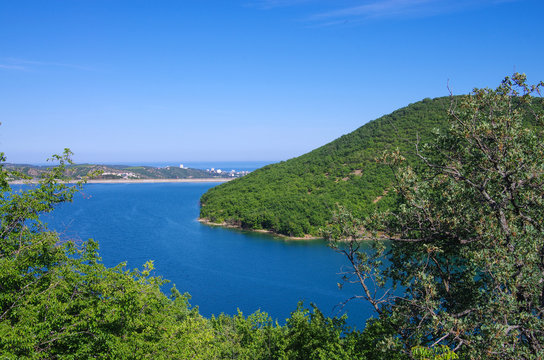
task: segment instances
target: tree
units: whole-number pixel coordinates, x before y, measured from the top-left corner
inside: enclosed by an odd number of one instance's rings
[[[63,241],[40,220],[41,215],[54,210],[56,205],[71,200],[84,183],[70,184],[65,181],[66,165],[72,163],[68,149],[63,155],[53,157],[60,163],[43,174],[38,184],[32,184],[15,190],[8,181],[25,176],[3,168],[4,156],[0,157],[0,359],[84,359],[88,358],[117,359],[221,359],[225,358],[246,359],[346,359],[361,358],[359,334],[347,328],[345,318],[327,318],[316,308],[311,312],[300,304],[283,327],[274,321],[265,313],[259,311],[245,318],[241,313],[234,316],[222,315],[208,319],[203,318],[196,309],[189,306],[189,295],[182,294],[173,287],[169,297],[162,293],[161,286],[167,282],[159,277],[152,276],[153,262],[147,262],[142,270],[127,270],[125,262],[111,268],[103,265],[98,254],[98,244],[91,240],[79,243]]]
[[[528,359],[544,358],[544,156],[541,89],[544,84],[527,85],[525,75],[517,74],[506,78],[497,89],[476,89],[469,95],[452,99],[449,115],[450,128],[429,145],[416,144],[416,151],[420,161],[419,165],[407,166],[400,152],[385,153],[381,160],[395,169],[397,183],[393,186],[399,200],[396,208],[360,222],[341,210],[327,234],[332,246],[346,254],[353,267],[345,280],[358,282],[362,287],[361,297],[371,302],[383,322],[396,331],[383,343],[402,348],[408,355],[411,348],[445,346],[468,358],[503,359],[507,358]],[[359,249],[360,238],[376,239],[372,252],[364,252]]]
[[[0,154],[0,352],[2,359],[99,358],[213,358],[216,353],[213,331],[195,309],[189,308],[187,295],[182,295],[173,287],[170,299],[161,292],[160,287],[166,281],[150,275],[153,268],[152,262],[145,263],[143,271],[125,269],[125,263],[109,269],[103,265],[97,252],[97,244],[91,240],[79,244],[61,241],[57,233],[49,230],[40,220],[40,215],[52,211],[58,203],[69,202],[84,182],[74,185],[64,182],[65,165],[71,163],[70,153],[67,149],[63,155],[54,157],[60,164],[43,175],[39,183],[20,190],[13,190],[7,181],[22,176],[3,168],[4,156]]]

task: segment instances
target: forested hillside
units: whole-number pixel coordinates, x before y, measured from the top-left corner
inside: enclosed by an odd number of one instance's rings
[[[249,229],[266,229],[289,236],[317,235],[320,228],[330,219],[336,203],[342,204],[355,214],[361,216],[369,214],[378,206],[388,206],[391,202],[391,195],[386,192],[392,180],[392,171],[374,160],[385,150],[397,147],[407,154],[413,151],[413,145],[418,134],[424,142],[431,137],[432,130],[445,126],[450,97],[434,99],[425,99],[368,123],[351,133],[300,157],[264,167],[243,178],[210,189],[201,199],[201,217],[216,223],[224,222]]]
[[[366,124],[356,130],[302,156],[283,162],[266,166],[240,179],[214,187],[202,196],[200,217],[214,223],[224,223],[247,229],[264,229],[290,236],[319,235],[319,231],[331,218],[337,204],[341,204],[357,217],[363,217],[373,212],[377,207],[384,208],[391,207],[393,193],[387,193],[393,179],[391,169],[375,160],[385,151],[397,149],[411,162],[416,161],[415,146],[418,138],[422,144],[436,137],[435,130],[443,130],[447,123],[448,109],[458,101],[458,97],[443,97],[433,99],[428,98],[398,110]]]

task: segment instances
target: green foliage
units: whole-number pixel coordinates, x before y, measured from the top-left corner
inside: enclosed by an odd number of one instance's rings
[[[376,241],[374,252],[362,255],[352,239],[343,246],[337,241],[350,229],[331,231],[333,244],[352,258],[353,272],[360,280],[364,297],[374,304],[382,320],[391,325],[396,334],[385,335],[384,341],[401,343],[405,352],[421,358],[448,358],[450,349],[462,358],[478,359],[544,359],[544,210],[544,158],[542,112],[542,99],[533,97],[544,84],[528,86],[524,75],[516,74],[511,78],[506,78],[497,89],[475,89],[471,95],[452,99],[448,130],[438,133],[435,141],[427,145],[418,144],[417,154],[421,160],[420,165],[408,166],[398,152],[385,154],[384,161],[397,168],[395,190],[400,204],[391,210],[366,220],[357,230],[370,238],[376,238],[379,233],[386,234],[390,240],[389,250],[384,251],[380,241]],[[370,287],[371,282],[384,289],[392,284],[402,287],[403,294],[385,293]],[[381,258],[384,264],[382,268],[370,266]],[[342,229],[345,221],[334,226]],[[364,228],[374,230],[365,233]]]
[[[24,191],[12,191],[6,179],[16,175],[2,167],[0,174],[0,210],[1,216],[0,241],[0,353],[5,359],[86,358],[212,358],[215,352],[213,331],[197,311],[188,307],[188,295],[181,295],[174,287],[170,299],[160,292],[160,287],[164,282],[160,277],[151,277],[152,263],[145,264],[143,271],[127,271],[123,264],[107,269],[100,261],[97,251],[97,244],[91,240],[78,245],[72,242],[61,242],[57,234],[48,230],[40,220],[40,214],[52,211],[57,204],[70,200],[81,184],[69,185],[62,181],[66,166],[71,163],[70,152],[66,151],[64,155],[53,157],[61,164],[42,174],[39,184]]]
[[[214,330],[220,349],[219,358],[230,359],[245,359],[249,360],[258,359],[280,359],[285,358],[285,348],[287,340],[285,336],[284,328],[273,322],[269,316],[265,313],[259,311],[245,318],[241,312],[234,316],[230,316],[222,314],[217,317],[211,317],[210,323]]]
[[[428,99],[408,106],[368,123],[355,131],[300,157],[264,167],[242,178],[218,186],[209,190],[201,199],[202,206],[200,216],[217,223],[225,222],[249,229],[266,229],[289,236],[320,235],[320,230],[330,219],[337,203],[342,205],[358,217],[370,215],[376,208],[389,208],[394,202],[393,192],[387,192],[393,180],[393,174],[390,168],[375,161],[376,155],[386,150],[398,147],[408,153],[416,139],[431,140],[433,128],[442,128],[446,125],[448,98],[438,98],[432,100]],[[413,153],[407,157],[411,160],[416,159]]]
[[[327,318],[313,305],[311,310],[304,308],[300,302],[296,309],[286,321],[286,325],[281,326],[273,322],[267,314],[261,312],[257,312],[245,318],[241,313],[232,317],[224,315],[210,319],[221,347],[220,358],[257,360],[262,359],[324,359],[365,359],[360,346],[361,333],[353,332],[345,325],[346,318]]]
[[[307,359],[353,359],[355,355],[353,342],[349,341],[353,338],[343,338],[342,335],[350,330],[345,325],[346,318],[326,318],[314,305],[312,312],[302,307],[302,303],[299,303],[297,309],[287,321],[287,332],[286,336],[289,341],[286,348],[286,354],[288,359],[298,359],[302,360]]]
[[[364,330],[360,333],[353,333],[349,336],[357,335],[355,337],[357,352],[361,354],[362,358],[370,360],[404,360],[410,357],[403,352],[403,348],[401,343],[398,339],[394,337],[396,333],[396,329],[389,319],[388,314],[383,313],[378,319],[372,318],[368,319]]]
[[[203,318],[174,287],[169,298],[160,291],[165,281],[152,275],[153,262],[145,263],[142,271],[126,269],[124,263],[110,269],[101,263],[96,242],[63,242],[40,221],[40,215],[54,210],[56,205],[70,200],[84,182],[73,185],[65,183],[71,163],[69,150],[52,159],[60,164],[40,172],[39,184],[14,192],[8,181],[27,175],[5,167],[5,157],[0,153],[0,357],[8,359],[150,358],[213,359],[445,359],[468,358],[503,359],[544,359],[544,227],[544,131],[541,122],[542,100],[531,96],[544,84],[529,87],[518,73],[495,90],[479,89],[469,96],[453,98],[448,124],[440,114],[447,99],[426,100],[395,112],[302,157],[258,170],[248,177],[211,190],[202,197],[202,216],[218,222],[225,221],[249,228],[264,228],[295,236],[315,233],[330,217],[336,204],[343,204],[327,234],[332,246],[346,255],[354,268],[345,281],[358,281],[364,290],[360,296],[373,304],[380,317],[369,320],[364,332],[353,331],[346,326],[345,318],[327,318],[316,308],[306,309],[300,304],[283,326],[273,322],[266,313]],[[406,154],[407,144],[390,135],[397,131],[408,139],[437,140]],[[374,241],[371,252],[362,249],[359,238],[390,238],[390,247],[384,241]],[[376,151],[397,149],[384,154],[382,163],[372,162]],[[379,209],[390,209],[360,221],[360,217]],[[384,291],[393,285],[405,293]],[[440,129],[433,136],[430,128]]]
[[[320,231],[330,220],[338,203],[357,217],[367,217],[376,210],[391,209],[396,203],[395,192],[391,191],[395,176],[390,166],[376,161],[376,157],[385,151],[399,150],[411,165],[420,161],[412,144],[429,142],[436,137],[436,132],[448,128],[448,110],[451,98],[444,97],[433,99],[425,99],[370,122],[349,134],[343,136],[330,143],[299,157],[261,168],[242,178],[214,187],[202,196],[200,216],[215,223],[225,223],[247,229],[268,229],[280,234],[298,237],[308,234],[320,236]],[[533,106],[543,109],[544,102],[538,101]],[[529,116],[526,121],[531,121]]]
[[[452,360],[459,359],[459,356],[452,351],[451,349],[444,345],[433,348],[427,348],[420,346],[414,347],[411,352],[414,359],[419,360]]]
[[[63,156],[54,156],[59,165],[42,174],[40,182],[19,191],[12,190],[7,180],[25,176],[3,168],[4,155],[0,155],[0,359],[84,359],[88,358],[109,359],[296,359],[364,359],[362,344],[367,344],[360,333],[351,331],[345,324],[345,318],[327,318],[314,306],[311,312],[300,304],[283,326],[273,322],[266,313],[258,312],[246,317],[240,313],[234,316],[222,315],[205,320],[188,302],[189,295],[180,293],[174,286],[168,298],[159,289],[167,281],[153,275],[153,262],[147,262],[141,270],[127,270],[124,263],[111,268],[104,266],[98,254],[98,244],[91,240],[81,243],[61,242],[57,233],[49,230],[40,220],[40,215],[54,210],[57,204],[70,200],[84,183],[70,184],[65,183],[66,166],[71,164],[69,150]]]

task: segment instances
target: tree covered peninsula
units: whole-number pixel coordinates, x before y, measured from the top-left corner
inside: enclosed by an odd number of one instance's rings
[[[411,164],[416,162],[415,143],[426,143],[436,137],[436,132],[443,131],[447,125],[448,109],[456,104],[460,97],[441,97],[433,99],[428,98],[400,109],[364,125],[356,130],[302,156],[261,168],[242,178],[214,187],[201,197],[200,217],[211,222],[249,229],[265,229],[280,234],[297,237],[308,235],[320,236],[320,230],[331,218],[338,204],[343,206],[356,217],[365,217],[379,209],[388,209],[394,204],[393,193],[388,191],[394,178],[389,166],[380,163],[375,160],[385,151],[398,149]],[[535,99],[541,107],[541,99]]]
[[[223,223],[247,229],[264,229],[290,236],[318,235],[319,229],[330,220],[336,203],[342,204],[356,216],[369,215],[376,207],[391,205],[391,195],[386,192],[392,180],[392,170],[375,162],[375,157],[387,149],[400,148],[405,154],[411,150],[418,134],[424,142],[431,137],[432,129],[445,126],[450,98],[429,99],[413,104],[368,123],[349,134],[343,136],[332,142],[299,157],[261,168],[241,179],[212,188],[202,196],[200,217],[214,223]]]

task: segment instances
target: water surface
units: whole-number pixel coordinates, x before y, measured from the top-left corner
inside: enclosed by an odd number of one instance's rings
[[[46,218],[47,222],[65,238],[82,239],[93,238],[99,242],[101,255],[105,264],[111,267],[126,260],[129,268],[141,267],[148,260],[154,260],[156,274],[172,281],[181,292],[188,292],[192,295],[191,305],[197,305],[204,316],[222,313],[235,314],[239,308],[247,315],[260,308],[282,323],[296,307],[298,300],[304,300],[307,307],[312,301],[327,315],[341,314],[337,305],[355,293],[353,288],[337,289],[341,278],[337,274],[347,263],[343,256],[328,248],[323,240],[307,241],[292,241],[275,238],[269,235],[207,226],[197,222],[200,196],[216,183],[154,183],[150,184],[86,184],[82,195],[76,195],[74,203],[62,205]],[[348,312],[350,324],[360,328],[372,313],[367,304],[359,302],[348,305],[344,310]]]

